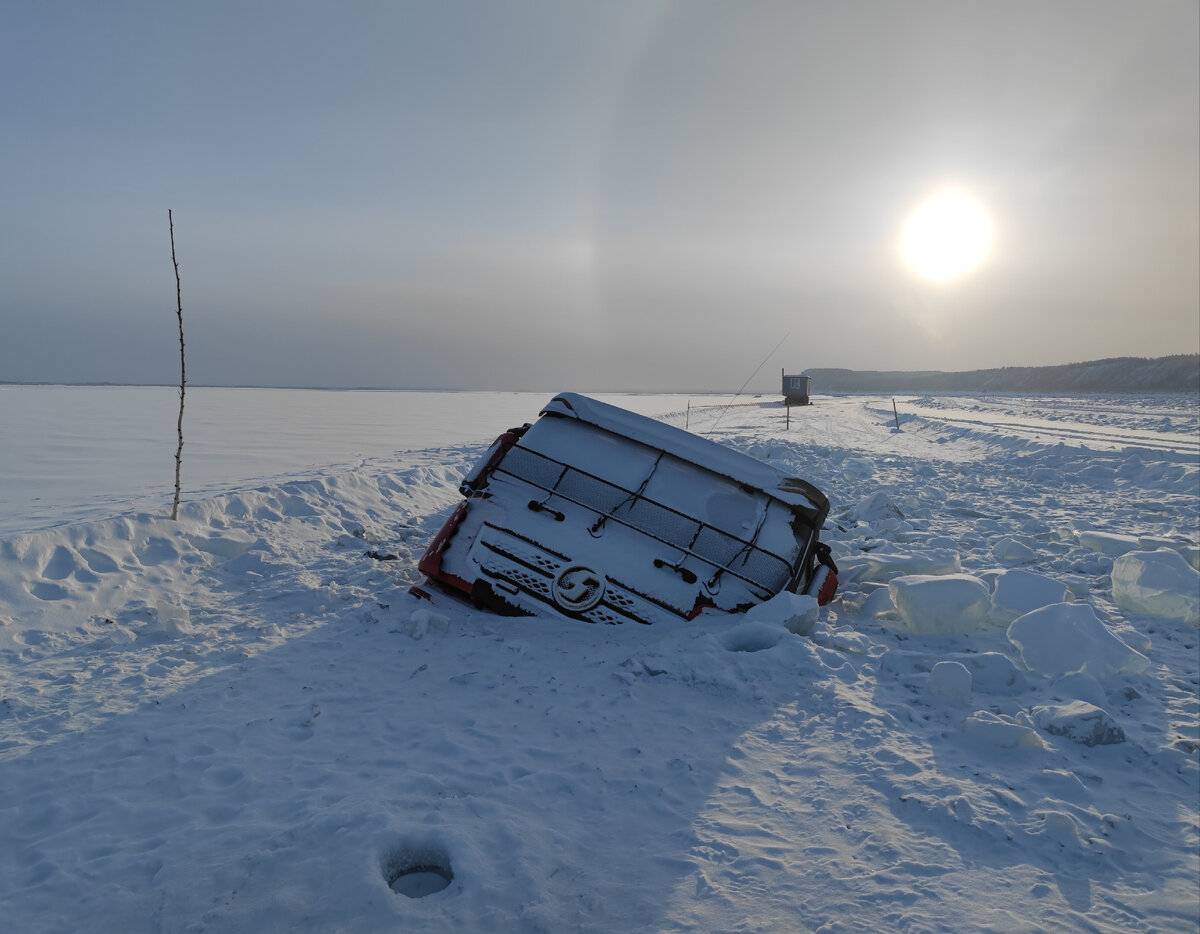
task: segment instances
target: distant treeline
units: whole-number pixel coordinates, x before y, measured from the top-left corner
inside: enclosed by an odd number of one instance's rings
[[[1200,392],[1200,354],[1166,356],[1155,359],[1127,357],[1043,367],[1009,367],[959,372],[923,371],[860,371],[832,368],[813,368],[803,371],[812,378],[812,391],[817,394],[847,392],[1014,392],[1039,393]]]

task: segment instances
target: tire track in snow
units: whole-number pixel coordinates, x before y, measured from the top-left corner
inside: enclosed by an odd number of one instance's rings
[[[1200,456],[1200,440],[1193,436],[1175,435],[1115,427],[1108,428],[1083,426],[1075,424],[1069,426],[1031,419],[996,419],[960,417],[920,411],[909,416],[933,424],[941,423],[969,426],[975,430],[1000,432],[1007,436],[1025,436],[1029,440],[1049,443],[1074,441],[1103,450],[1119,450],[1135,448]]]

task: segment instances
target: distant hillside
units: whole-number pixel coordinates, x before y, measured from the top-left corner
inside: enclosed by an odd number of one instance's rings
[[[1200,354],[1170,356],[1154,359],[1127,357],[1043,367],[1010,367],[959,372],[923,371],[860,371],[832,368],[812,368],[803,372],[812,377],[812,392],[817,393],[862,392],[1024,392],[1029,393],[1200,392]]]

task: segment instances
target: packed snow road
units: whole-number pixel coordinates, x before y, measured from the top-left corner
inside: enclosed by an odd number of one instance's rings
[[[1178,439],[1196,428],[1196,398],[898,399],[899,428],[889,398],[829,397],[787,414],[770,399],[700,407],[681,397],[656,401],[656,413],[812,481],[834,502],[825,532],[842,568],[840,596],[815,618],[784,600],[741,618],[706,614],[689,624],[622,627],[486,615],[438,595],[432,604],[410,597],[418,556],[458,499],[457,483],[487,443],[443,443],[188,502],[178,524],[148,514],[102,519],[0,538],[0,915],[12,931],[766,931],[1196,931],[1200,866],[1199,462]],[[451,879],[443,890],[418,898],[388,887],[406,866]],[[1047,438],[1043,422],[1103,437]]]

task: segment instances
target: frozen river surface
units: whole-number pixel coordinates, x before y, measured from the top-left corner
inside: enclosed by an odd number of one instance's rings
[[[305,475],[316,469],[350,466],[405,451],[489,441],[506,428],[532,420],[553,393],[379,391],[208,388],[189,388],[185,402],[182,492],[186,500],[280,477]],[[170,387],[18,386],[0,387],[0,534],[33,530],[118,514],[169,510],[173,499],[178,391]],[[606,394],[602,398],[650,414],[687,404],[687,398]]]

